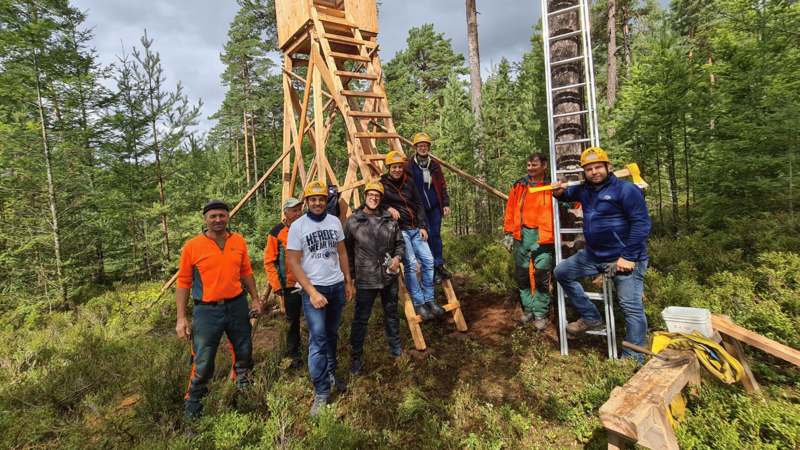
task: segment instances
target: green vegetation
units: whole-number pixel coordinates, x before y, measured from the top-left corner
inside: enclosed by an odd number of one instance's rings
[[[0,446],[7,448],[337,448],[424,448],[469,449],[605,447],[605,436],[596,413],[614,387],[622,385],[636,372],[631,364],[608,362],[601,339],[570,340],[570,357],[561,359],[554,329],[541,334],[518,325],[519,309],[508,254],[488,236],[447,241],[447,256],[458,273],[457,284],[470,332],[457,333],[453,324],[438,323],[422,326],[427,344],[436,351],[426,359],[390,358],[386,348],[380,307],[374,310],[365,350],[365,377],[355,381],[348,393],[333,396],[334,404],[318,421],[308,415],[314,391],[305,368],[287,370],[282,357],[286,325],[278,314],[266,317],[256,339],[255,388],[240,394],[227,379],[231,358],[222,345],[204,419],[189,426],[182,422],[182,399],[190,372],[188,345],[173,334],[175,314],[171,296],[149,309],[145,308],[158,294],[158,285],[119,285],[87,301],[73,311],[4,317],[1,335],[6,344],[0,351]],[[800,228],[788,215],[730,222],[726,230],[696,232],[677,242],[659,238],[651,240],[651,271],[646,282],[648,319],[652,330],[663,329],[660,312],[667,305],[693,305],[732,315],[737,322],[797,349],[800,258],[794,253],[774,251],[800,245]],[[700,398],[690,398],[688,417],[677,433],[682,449],[795,448],[800,442],[800,370],[751,348],[754,371],[763,388],[759,395],[747,396],[739,384],[727,387],[706,376]],[[352,305],[347,306],[340,335],[340,375],[346,375]],[[401,330],[406,350],[412,347],[409,330],[402,319]]]

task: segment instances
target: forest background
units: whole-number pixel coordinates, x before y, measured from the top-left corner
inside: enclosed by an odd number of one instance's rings
[[[93,377],[89,367],[64,368],[67,361],[101,358],[84,348],[96,345],[120,359],[129,348],[141,348],[144,361],[162,361],[170,375],[134,390],[163,394],[146,400],[153,410],[137,410],[170,439],[178,425],[170,418],[181,401],[164,393],[181,390],[188,372],[167,362],[186,351],[170,333],[171,293],[150,311],[160,285],[175,272],[182,244],[202,230],[201,205],[215,197],[235,205],[282,151],[283,77],[270,55],[277,50],[274,3],[269,0],[241,0],[220,57],[226,69],[219,76],[228,90],[209,132],[199,133],[200,102],[185,95],[179,80],[165,80],[158,48],[166,44],[145,34],[110,66],[99,64],[86,14],[62,0],[0,1],[0,331],[10,345],[0,351],[0,397],[2,438],[12,447],[77,438],[76,425],[90,413],[106,415],[118,396],[95,392],[101,379],[110,375],[122,393],[132,381],[114,370]],[[651,325],[658,327],[658,306],[673,304],[702,306],[732,315],[739,323],[800,349],[798,277],[800,234],[795,218],[795,155],[800,144],[800,3],[791,0],[675,0],[666,11],[653,1],[599,0],[592,5],[601,141],[618,167],[635,161],[651,186],[645,193],[654,225],[651,241],[653,265],[647,287]],[[482,80],[469,72],[475,62],[453,51],[450,39],[429,24],[409,29],[405,49],[384,57],[385,82],[395,124],[404,137],[423,130],[433,136],[433,153],[505,192],[524,172],[524,158],[532,152],[549,153],[541,27],[533,24],[529,50],[515,64],[501,59]],[[513,282],[500,245],[504,203],[447,172],[453,213],[445,223],[448,264],[464,275],[475,292],[505,293],[509,306],[515,303]],[[794,448],[800,435],[799,373],[763,355],[756,372],[772,383],[766,402],[752,402],[730,390],[708,393],[742,405],[744,422],[780,417],[778,429],[726,431],[705,423],[680,438],[699,447],[721,438],[765,448]],[[281,179],[273,175],[231,222],[231,229],[246,237],[254,266],[258,266],[269,229],[280,220]],[[103,437],[88,442],[142,445],[150,439],[105,421],[96,425]],[[333,169],[344,174],[348,163],[344,128],[338,120],[327,148]],[[575,417],[548,413],[564,426],[548,442],[597,443],[597,431],[574,437]],[[491,441],[468,424],[456,428],[458,445],[477,448]],[[512,423],[515,412],[499,416],[512,426],[499,442],[526,444],[531,432]],[[601,404],[566,395],[565,408],[590,414]],[[437,414],[439,408],[421,392],[407,404]],[[24,410],[41,414],[41,426],[19,421]],[[268,421],[257,431],[229,431],[239,437],[272,432]],[[623,370],[616,381],[603,381],[605,394],[631,374]],[[169,351],[160,356],[150,352],[156,336]],[[298,433],[300,443],[336,433]],[[227,432],[209,426],[210,446],[223,446],[211,434]],[[356,426],[357,434],[340,430],[342,436],[374,436]],[[381,446],[400,438],[383,432]],[[729,413],[721,422],[739,423]],[[120,349],[107,349],[118,337]]]

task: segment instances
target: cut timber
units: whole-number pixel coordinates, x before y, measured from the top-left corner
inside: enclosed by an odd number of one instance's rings
[[[384,96],[383,94],[375,92],[365,92],[346,90],[342,90],[341,94],[348,97],[363,98],[383,98]]]
[[[732,337],[736,339],[795,365],[800,367],[800,352],[789,347],[772,340],[732,323],[717,316],[712,315],[711,319],[713,328],[722,334]]]
[[[323,33],[322,37],[329,40],[329,41],[357,46],[366,46],[370,48],[377,46],[377,43],[366,41],[360,40],[353,38],[335,34]]]
[[[454,289],[453,290],[451,279],[442,279],[442,287],[447,297],[448,303],[444,308],[448,311],[453,311],[453,318],[459,331],[464,332],[468,330],[468,327],[463,316],[460,303],[457,299]]]
[[[359,111],[352,111],[348,114],[352,117],[369,118],[391,118],[391,113],[385,112],[381,112]]]
[[[379,78],[376,74],[361,73],[346,71],[341,71],[337,70],[333,72],[337,76],[345,78],[365,79],[368,80],[376,80]]]
[[[624,449],[624,440],[631,440],[646,448],[674,450],[679,449],[667,410],[672,400],[688,383],[699,383],[700,364],[693,352],[665,349],[659,354],[667,358],[689,356],[692,362],[679,367],[662,368],[660,360],[653,358],[632,378],[624,386],[613,389],[609,399],[600,409],[600,421],[609,433],[609,449]]]
[[[399,300],[403,302],[407,321],[409,326],[416,349],[420,351],[427,349],[421,330],[420,324],[422,321],[421,317],[414,312],[413,302],[406,287],[402,271],[401,272],[398,280],[399,286],[399,290],[398,294]]]
[[[753,374],[746,356],[740,342],[736,339],[727,335],[722,335],[716,330],[711,338],[721,344],[728,353],[739,361],[744,370],[744,375],[741,380],[746,392],[750,394],[757,392],[760,388]],[[714,314],[727,322],[732,322],[729,316]],[[719,337],[719,342],[714,338]]]
[[[357,25],[347,20],[331,16],[323,16],[319,16],[319,20],[325,23],[330,23],[350,28],[358,28]]]
[[[396,133],[381,133],[363,132],[354,133],[356,138],[380,139],[387,139],[398,138],[400,135]],[[385,154],[381,156],[385,159]],[[375,156],[374,154],[369,156]]]
[[[335,52],[330,52],[328,55],[336,59],[356,61],[369,62],[370,60],[369,58],[359,55],[343,53]]]

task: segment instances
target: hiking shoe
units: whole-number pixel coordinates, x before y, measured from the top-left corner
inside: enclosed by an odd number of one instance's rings
[[[362,375],[362,364],[360,360],[361,359],[351,359],[350,364],[350,368],[349,370],[351,375],[356,378],[360,378]]]
[[[566,331],[571,334],[583,334],[583,333],[601,328],[605,324],[602,320],[592,323],[585,321],[582,317],[578,321],[567,324]]]
[[[328,397],[315,397],[314,403],[313,403],[310,414],[312,417],[316,416],[322,412],[322,411],[327,405]]]
[[[537,331],[542,331],[546,329],[548,325],[548,320],[546,317],[534,316],[534,325]]]
[[[426,321],[431,319],[434,317],[430,310],[428,308],[427,303],[423,303],[422,305],[414,305],[414,310],[417,315],[421,316],[422,320]]]
[[[531,312],[523,312],[523,314],[521,318],[521,323],[523,324],[527,324],[534,320],[534,314]]]
[[[437,266],[436,270],[443,280],[444,279],[450,279],[452,278],[452,274],[444,268],[443,264],[442,266]]]
[[[340,393],[345,393],[347,390],[347,386],[345,382],[339,378],[333,373],[329,374],[331,389],[335,388]]]
[[[396,357],[401,357],[403,354],[404,353],[402,349],[391,349],[390,352],[389,352],[391,356]]]
[[[433,284],[436,285],[441,285],[443,280],[437,269],[438,268],[434,268],[433,273]]]
[[[302,359],[298,357],[294,357],[293,359],[292,357],[288,368],[293,369],[301,367],[303,363]]]
[[[429,310],[435,315],[441,315],[446,313],[447,311],[436,303],[432,301],[428,302],[426,302],[426,305]]]

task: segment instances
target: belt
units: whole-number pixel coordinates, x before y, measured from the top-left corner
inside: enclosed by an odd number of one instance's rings
[[[241,298],[245,297],[245,293],[243,292],[236,297],[232,298],[215,301],[203,301],[194,299],[194,306],[203,305],[208,305],[214,307],[220,306],[226,304],[232,303],[236,301]]]

